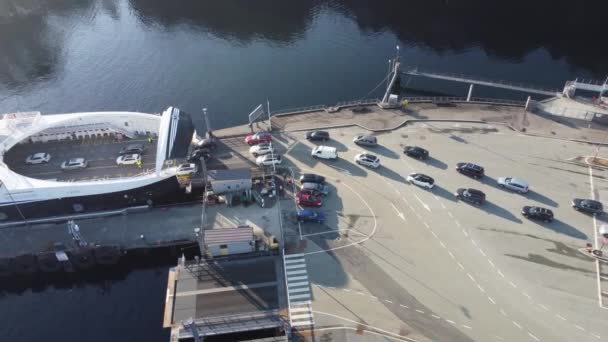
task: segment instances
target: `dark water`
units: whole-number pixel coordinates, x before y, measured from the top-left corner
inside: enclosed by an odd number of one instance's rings
[[[565,80],[577,77],[603,79],[608,73],[608,46],[603,38],[608,4],[604,1],[537,0],[533,1],[435,0],[317,0],[286,1],[282,0],[179,0],[0,0],[0,112],[39,110],[46,113],[103,110],[133,110],[157,112],[172,104],[194,114],[200,124],[200,108],[208,106],[214,129],[244,123],[248,112],[268,98],[274,109],[336,102],[381,95],[371,91],[384,77],[389,59],[398,43],[404,64],[560,88]],[[72,288],[47,288],[19,293],[0,292],[0,341],[141,341],[168,341],[168,335],[160,328],[166,267],[132,271],[123,277],[105,282],[102,289],[94,282]],[[466,86],[414,78],[403,78],[408,92],[466,95]],[[501,92],[491,89],[477,89],[477,96],[523,98],[522,94]]]

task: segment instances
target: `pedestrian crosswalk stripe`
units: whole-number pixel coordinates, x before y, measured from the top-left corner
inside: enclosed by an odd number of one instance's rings
[[[308,293],[307,294],[295,295],[289,297],[292,299],[298,299],[311,298],[310,293]]]
[[[288,280],[290,279],[288,278],[292,275],[302,274],[306,274],[308,272],[305,270],[297,270],[293,271],[287,271]]]
[[[290,295],[292,293],[309,292],[310,292],[309,288],[307,287],[303,287],[305,288],[299,288],[291,290],[289,290]]]
[[[307,275],[302,276],[291,277],[288,279],[292,281],[301,280],[308,280],[308,279]]]
[[[303,264],[291,265],[285,267],[287,271],[288,270],[302,268],[306,268],[306,264],[302,263]]]
[[[305,282],[289,283],[288,281],[288,288],[290,288],[302,286],[307,286],[307,287],[309,286],[309,282]]]
[[[292,264],[301,263],[305,263],[305,260],[303,259],[287,259],[286,261],[285,259],[285,264]]]

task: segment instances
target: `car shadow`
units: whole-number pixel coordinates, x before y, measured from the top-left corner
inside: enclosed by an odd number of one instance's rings
[[[529,200],[531,200],[553,207],[559,207],[559,204],[553,200],[535,191],[530,190],[532,191],[529,191],[527,195],[526,195]]]
[[[407,183],[404,177],[403,177],[398,173],[384,166],[382,166],[376,169],[370,169],[380,175],[399,182],[403,183]]]
[[[457,201],[457,199],[454,195],[453,192],[443,187],[436,184],[435,185],[431,191],[433,194],[437,196],[450,201],[455,202]]]
[[[438,168],[444,170],[448,169],[448,165],[440,160],[437,159],[431,156],[430,156],[425,160],[423,160],[424,163],[430,166]]]
[[[487,201],[486,200],[485,204],[479,207],[481,209],[487,213],[493,215],[500,217],[513,222],[521,224],[522,220],[509,211],[491,202]]]
[[[578,229],[560,220],[555,219],[551,222],[545,222],[534,220],[534,222],[541,226],[545,228],[553,231],[557,233],[563,234],[577,239],[583,240],[587,240],[589,237]]]
[[[399,159],[399,154],[391,150],[384,146],[380,145],[370,150],[370,151],[387,158],[395,159]]]
[[[366,177],[368,173],[364,166],[360,166],[354,163],[344,159],[338,159],[334,161],[323,161],[319,160],[319,162],[324,163],[328,166],[335,169],[339,172],[349,174],[356,177]]]

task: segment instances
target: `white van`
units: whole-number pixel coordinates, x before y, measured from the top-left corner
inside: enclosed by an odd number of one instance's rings
[[[330,159],[336,159],[338,156],[337,151],[335,147],[325,146],[317,146],[312,150],[311,155],[313,158]]]

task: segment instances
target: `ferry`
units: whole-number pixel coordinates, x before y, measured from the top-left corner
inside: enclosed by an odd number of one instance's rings
[[[0,222],[25,221],[32,219],[117,209],[132,206],[165,204],[190,199],[177,179],[180,171],[177,165],[187,157],[189,146],[196,134],[191,118],[188,114],[173,106],[158,114],[131,112],[94,112],[44,115],[38,112],[0,114]]]

